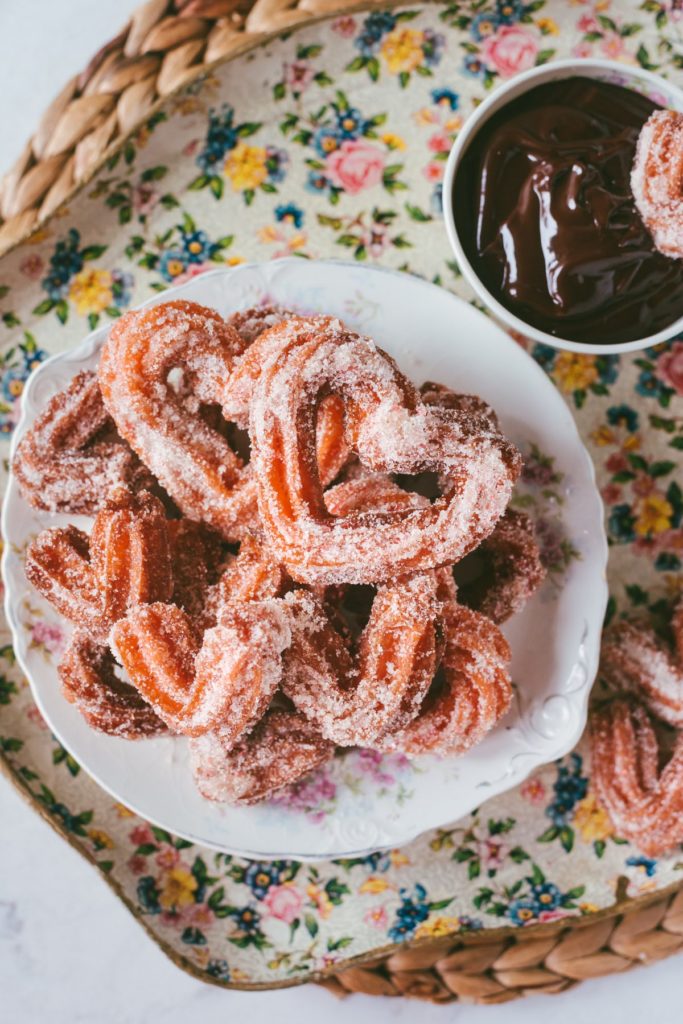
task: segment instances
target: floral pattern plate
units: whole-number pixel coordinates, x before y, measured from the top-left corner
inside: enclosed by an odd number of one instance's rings
[[[161,738],[135,743],[94,733],[60,693],[56,661],[33,643],[37,623],[53,631],[63,627],[58,616],[26,582],[22,555],[37,530],[70,519],[33,511],[21,497],[16,481],[10,477],[4,509],[6,609],[18,658],[32,686],[37,704],[64,746],[105,789],[156,824],[186,838],[227,851],[263,857],[319,858],[352,855],[405,842],[427,829],[447,824],[522,779],[534,768],[566,753],[576,743],[584,726],[588,694],[597,666],[600,633],[607,597],[605,574],[607,550],[593,469],[564,402],[533,360],[480,312],[449,293],[419,279],[351,263],[285,260],[204,274],[151,300],[151,304],[182,296],[218,309],[224,315],[249,306],[273,302],[301,312],[331,312],[377,340],[416,382],[429,379],[484,396],[498,412],[504,430],[527,455],[526,472],[514,500],[531,510],[550,570],[548,582],[523,611],[504,627],[513,651],[514,706],[502,723],[477,747],[460,759],[377,757],[369,751],[352,751],[264,805],[239,809],[203,800],[193,784],[184,739]],[[27,383],[17,441],[52,394],[64,387],[77,371],[95,367],[108,327],[102,326],[74,350],[40,365]]]

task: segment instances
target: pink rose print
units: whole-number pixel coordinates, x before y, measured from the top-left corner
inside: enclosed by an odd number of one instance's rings
[[[268,909],[272,916],[290,925],[300,913],[303,902],[303,896],[293,884],[280,884],[270,888],[262,902]]]
[[[61,628],[55,624],[51,624],[45,621],[39,621],[34,623],[31,629],[31,641],[34,646],[43,647],[48,653],[53,654],[60,653],[64,645],[64,637]]]
[[[370,909],[365,913],[364,918],[365,923],[382,931],[386,929],[388,922],[388,917],[386,909],[383,907],[380,906]]]
[[[618,473],[628,468],[629,464],[627,459],[624,453],[620,451],[610,455],[605,464],[607,470],[612,473]]]
[[[171,869],[177,864],[180,858],[180,852],[170,846],[167,846],[158,853],[155,859],[158,866],[163,869]]]
[[[624,52],[624,41],[618,33],[607,33],[600,42],[600,49],[605,56],[611,59],[618,59]]]
[[[579,42],[572,50],[572,56],[580,58],[586,58],[591,56],[592,50],[590,43],[586,42]]]
[[[356,28],[356,20],[351,16],[343,16],[336,19],[332,24],[332,30],[344,38],[350,38],[355,34]]]
[[[201,262],[203,263],[190,264],[184,272],[173,278],[173,284],[176,285],[182,284],[210,270],[215,270],[217,266],[216,262],[208,261]]]
[[[556,909],[554,910],[544,910],[539,913],[536,919],[539,922],[548,922],[572,916],[576,916],[576,914],[566,910],[560,909]],[[527,923],[531,924],[535,922],[532,920]]]
[[[31,706],[26,713],[29,720],[35,725],[43,730],[47,730],[49,727],[36,705],[31,705]]]
[[[655,481],[648,473],[639,473],[632,484],[632,489],[635,494],[641,497],[644,497],[652,493],[655,489]]]
[[[502,76],[510,76],[516,73],[529,69],[534,66],[538,47],[535,39],[528,31],[519,26],[511,25],[499,28],[495,35],[490,36],[485,39],[482,46],[482,53],[488,65]]]
[[[434,152],[448,152],[451,147],[451,141],[449,135],[445,132],[437,132],[432,135],[428,141],[428,148]]]
[[[132,199],[133,207],[140,216],[146,216],[153,211],[159,200],[159,194],[149,183],[142,183],[133,188],[132,195]]]
[[[435,162],[431,162],[423,169],[423,173],[429,182],[437,182],[442,180],[444,172],[444,168],[442,163]]]
[[[582,15],[578,22],[578,29],[584,33],[600,33],[600,27],[594,15],[586,13],[587,14]]]
[[[520,792],[523,798],[533,805],[538,806],[544,803],[546,796],[546,788],[541,779],[535,778],[530,778],[523,783],[521,787]]]
[[[622,498],[622,489],[618,484],[609,483],[602,488],[601,492],[603,500],[606,504],[611,505],[616,503]]]
[[[354,195],[381,182],[384,165],[384,154],[379,148],[364,139],[360,138],[353,140],[345,140],[342,145],[327,157],[325,172],[327,177],[332,184],[343,189],[347,194]]]
[[[671,346],[669,350],[664,352],[659,358],[657,362],[656,371],[657,376],[667,385],[673,388],[679,395],[683,395],[683,341],[676,341]]]
[[[509,845],[503,842],[498,837],[488,837],[479,844],[479,849],[481,860],[488,869],[496,869],[502,867],[509,851]]]
[[[154,842],[154,837],[148,825],[138,825],[132,829],[129,835],[130,841],[137,846],[148,844]]]
[[[314,70],[308,63],[301,61],[295,61],[290,63],[285,63],[284,70],[284,79],[286,83],[290,88],[298,93],[303,93],[313,80],[314,74]]]
[[[138,875],[143,873],[147,867],[147,863],[144,857],[140,855],[133,855],[128,861],[128,869],[134,874]]]
[[[41,256],[36,253],[30,253],[21,263],[19,269],[23,274],[33,280],[40,278],[44,269],[44,262]]]
[[[633,544],[633,550],[640,554],[645,554],[652,557],[663,551],[672,553],[683,554],[683,530],[679,529],[670,529],[663,532],[654,537],[638,537]]]

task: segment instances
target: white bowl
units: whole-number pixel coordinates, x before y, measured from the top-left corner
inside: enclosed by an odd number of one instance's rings
[[[640,350],[670,339],[683,330],[683,316],[655,334],[628,342],[605,345],[572,341],[546,333],[514,315],[489,292],[470,263],[459,237],[455,222],[452,197],[456,171],[469,144],[481,127],[500,109],[524,93],[543,83],[579,76],[594,78],[634,90],[663,106],[683,111],[683,90],[660,76],[619,62],[604,60],[581,59],[556,61],[517,75],[511,81],[495,90],[476,110],[465,123],[450,152],[444,177],[443,204],[448,237],[463,275],[482,301],[508,328],[536,341],[556,348],[587,354],[613,354]]]
[[[180,297],[211,305],[224,315],[268,300],[304,312],[328,312],[374,337],[416,383],[429,378],[483,396],[498,411],[504,432],[527,452],[534,443],[554,459],[554,472],[537,460],[538,479],[523,486],[532,513],[553,535],[553,551],[564,536],[581,555],[551,579],[503,629],[511,645],[516,698],[508,715],[478,746],[459,759],[421,758],[406,764],[389,755],[379,763],[354,751],[337,758],[300,801],[288,806],[276,801],[253,807],[231,807],[202,800],[193,783],[184,739],[169,737],[133,742],[93,732],[60,691],[56,659],[34,637],[35,625],[60,627],[60,618],[29,584],[24,573],[25,546],[40,529],[73,521],[87,528],[81,517],[48,515],[28,507],[14,477],[10,478],[3,511],[5,609],[18,659],[39,707],[60,742],[106,790],[147,819],[191,841],[258,858],[326,859],[405,843],[427,829],[445,825],[523,780],[533,769],[567,753],[578,741],[585,723],[589,690],[596,671],[607,592],[605,577],[607,554],[602,507],[591,464],[565,402],[539,366],[488,318],[447,291],[410,275],[351,264],[290,259],[205,274],[155,297],[146,306]],[[97,368],[106,326],[89,335],[78,348],[49,359],[33,373],[22,396],[22,418],[15,433],[14,446],[54,393],[65,387],[78,371]]]

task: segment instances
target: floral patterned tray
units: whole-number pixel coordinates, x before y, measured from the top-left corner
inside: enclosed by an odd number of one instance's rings
[[[416,6],[328,19],[260,45],[170,98],[46,227],[0,260],[0,341],[2,345],[0,428],[7,443],[18,415],[24,381],[35,363],[78,342],[87,331],[154,293],[214,266],[285,255],[352,258],[414,272],[470,298],[451,260],[440,215],[440,182],[448,148],[464,117],[499,79],[553,57],[611,56],[683,77],[681,40],[671,3],[635,0],[576,4],[488,0],[484,3]],[[178,963],[202,977],[234,986],[275,986],[305,980],[410,938],[524,926],[593,913],[680,882],[680,855],[648,860],[614,834],[590,788],[590,769],[583,747],[445,831],[433,832],[397,851],[312,865],[288,861],[261,864],[213,852],[152,827],[102,792],[47,732],[18,671],[6,630],[0,650],[0,743],[3,769],[43,815],[99,870],[153,937]],[[585,357],[536,347],[532,352],[565,396],[594,459],[607,513],[610,544],[610,617],[636,611],[664,619],[681,590],[683,547],[683,339],[633,356]],[[60,636],[37,622],[32,641],[38,651],[56,653]],[[552,545],[546,555],[560,565],[568,553]],[[540,462],[538,478],[552,477],[553,467]]]

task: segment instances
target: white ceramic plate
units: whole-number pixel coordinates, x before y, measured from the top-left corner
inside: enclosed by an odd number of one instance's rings
[[[493,796],[519,783],[531,770],[569,751],[584,728],[589,690],[596,671],[606,594],[605,571],[607,552],[600,501],[591,464],[567,407],[550,381],[528,355],[479,311],[445,291],[409,275],[341,263],[291,259],[209,273],[154,298],[147,306],[178,297],[197,300],[226,314],[268,300],[300,311],[332,313],[376,339],[417,383],[429,378],[482,396],[496,408],[504,430],[529,456],[527,479],[518,494],[535,517],[556,570],[523,612],[504,626],[512,648],[516,699],[506,719],[478,747],[459,759],[383,757],[353,750],[279,799],[257,807],[237,809],[204,801],[196,791],[189,768],[185,740],[165,738],[132,743],[94,733],[59,691],[56,655],[46,651],[46,626],[63,627],[58,616],[29,585],[23,571],[23,553],[29,540],[43,527],[66,523],[70,517],[37,513],[24,502],[14,479],[10,479],[3,512],[6,609],[18,658],[41,710],[59,740],[105,790],[149,820],[191,840],[226,851],[262,858],[326,859],[402,844],[428,829],[450,823]],[[34,372],[23,394],[23,416],[15,434],[15,444],[51,396],[82,369],[96,367],[107,328],[93,332],[77,349],[49,359]]]

